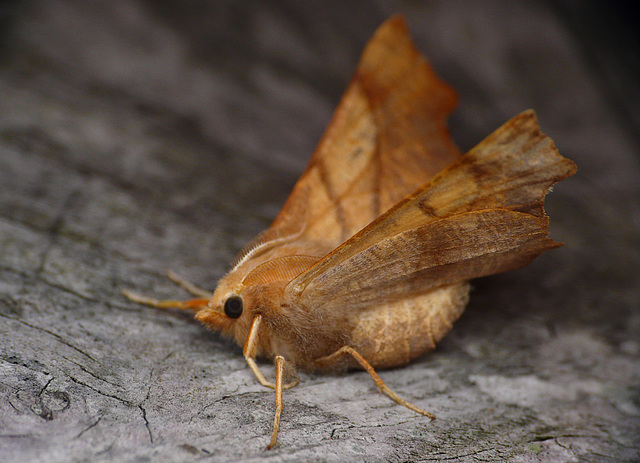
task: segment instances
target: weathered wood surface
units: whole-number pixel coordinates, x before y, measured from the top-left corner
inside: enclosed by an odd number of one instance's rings
[[[49,0],[1,6],[0,121],[0,457],[6,461],[454,461],[632,461],[640,458],[640,174],[637,131],[638,109],[628,98],[639,94],[627,43],[610,44],[618,29],[598,36],[577,12],[559,10],[550,3],[525,1],[343,2],[160,2],[127,0],[90,2]],[[417,43],[443,77],[458,89],[461,103],[451,121],[453,137],[466,150],[521,109],[535,108],[544,129],[579,167],[578,175],[556,187],[547,200],[553,236],[568,245],[540,258],[529,268],[476,282],[469,309],[435,352],[404,368],[380,373],[399,394],[439,416],[433,423],[380,396],[366,373],[356,372],[341,376],[303,376],[303,384],[286,392],[279,446],[266,453],[274,407],[274,394],[259,385],[241,357],[240,349],[201,328],[184,314],[140,308],[119,296],[123,287],[163,297],[185,295],[162,275],[169,268],[204,286],[213,287],[239,247],[270,223],[306,162],[354,68],[361,49],[377,25],[395,11],[405,12]]]

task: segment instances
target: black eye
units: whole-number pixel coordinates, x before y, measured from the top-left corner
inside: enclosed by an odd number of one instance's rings
[[[226,315],[231,318],[236,318],[240,317],[243,311],[243,301],[241,297],[237,296],[230,296],[226,301],[224,305],[224,310]]]

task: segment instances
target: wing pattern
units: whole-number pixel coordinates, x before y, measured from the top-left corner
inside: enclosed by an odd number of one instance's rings
[[[533,111],[527,111],[509,121],[467,154],[290,283],[288,287],[289,297],[308,307],[320,306],[328,310],[344,307],[354,310],[426,292],[434,288],[516,268],[526,265],[542,252],[560,245],[548,237],[548,221],[543,208],[544,196],[552,184],[573,174],[576,165],[559,155],[552,141],[540,131]]]

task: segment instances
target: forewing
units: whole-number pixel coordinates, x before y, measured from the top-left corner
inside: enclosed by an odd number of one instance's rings
[[[460,154],[448,135],[446,120],[456,101],[455,92],[440,80],[412,44],[404,20],[398,16],[390,19],[379,28],[364,50],[356,72],[310,162],[268,233],[273,236],[294,235],[298,238],[318,243],[328,252],[356,233],[457,158]]]
[[[575,173],[575,165],[558,153],[552,141],[540,131],[533,111],[527,111],[509,121],[459,160],[290,283],[287,289],[289,297],[308,307],[321,306],[328,309],[368,307],[375,303],[425,292],[432,288],[521,267],[543,252],[560,245],[548,237],[548,221],[543,208],[544,196],[552,184]]]

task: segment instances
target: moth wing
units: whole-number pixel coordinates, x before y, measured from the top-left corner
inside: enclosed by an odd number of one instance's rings
[[[463,157],[291,282],[287,288],[287,297],[304,306],[339,310],[364,308],[392,300],[426,292],[430,289],[524,266],[544,251],[561,245],[548,237],[548,218],[544,212],[544,196],[552,184],[575,173],[575,165],[558,153],[552,141],[540,131],[534,112],[527,111],[510,120]]]
[[[451,140],[446,127],[446,120],[456,103],[456,93],[437,77],[425,59],[413,46],[403,17],[395,16],[381,25],[363,51],[357,70],[311,160],[270,229],[258,240],[275,239],[292,234],[298,239],[317,243],[323,251],[321,255],[335,248],[459,157],[459,152]]]

